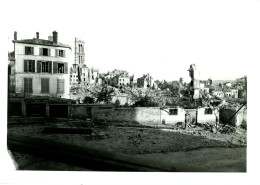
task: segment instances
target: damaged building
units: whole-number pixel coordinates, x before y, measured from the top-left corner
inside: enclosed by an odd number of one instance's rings
[[[92,67],[87,66],[85,62],[85,43],[84,41],[77,38],[75,38],[74,53],[74,62],[70,70],[70,85],[75,85],[79,84],[87,86],[95,84],[101,84],[101,80],[99,77],[99,70]]]

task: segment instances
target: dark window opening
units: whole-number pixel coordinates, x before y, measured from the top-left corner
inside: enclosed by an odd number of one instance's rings
[[[58,63],[58,73],[64,73],[64,64]]]
[[[170,115],[178,115],[178,109],[169,109]]]
[[[43,56],[48,56],[48,49],[46,48],[42,48],[42,52]]]
[[[25,47],[25,55],[33,55],[34,54],[33,51],[33,47]]]
[[[59,57],[64,57],[64,51],[63,50],[59,50]]]
[[[41,65],[41,72],[49,72],[49,62],[42,62]]]
[[[212,114],[213,112],[211,108],[206,108],[205,110],[205,114]]]

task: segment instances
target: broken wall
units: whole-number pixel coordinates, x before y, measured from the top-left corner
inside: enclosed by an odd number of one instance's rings
[[[173,115],[169,114],[171,108],[168,108],[164,110],[167,110],[165,111],[161,110],[161,119],[164,123],[165,121],[165,124],[169,124],[173,125],[179,122],[180,122],[184,123],[185,121],[185,110],[181,108],[177,108],[177,115]]]
[[[212,125],[214,125],[218,122],[219,118],[219,114],[218,110],[212,110],[212,114],[206,114],[205,112],[205,108],[198,108],[197,113],[197,122],[200,123],[204,123],[202,124],[208,123]]]
[[[245,107],[243,107],[229,122],[228,124],[235,126],[246,125],[247,125],[247,108]],[[236,109],[230,108],[224,108],[220,110],[220,122],[226,124],[227,124],[227,122],[231,117],[233,115],[236,113]]]

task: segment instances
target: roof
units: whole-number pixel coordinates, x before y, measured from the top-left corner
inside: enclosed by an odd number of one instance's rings
[[[53,41],[41,39],[32,38],[34,39],[29,39],[17,40],[13,40],[13,43],[20,43],[27,44],[42,45],[48,46],[59,47],[71,48],[70,49],[72,48],[68,45],[63,44],[58,42],[57,44],[53,43]]]

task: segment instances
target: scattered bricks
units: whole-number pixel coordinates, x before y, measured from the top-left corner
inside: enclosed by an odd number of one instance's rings
[[[212,131],[215,135],[217,132],[217,130],[215,126],[212,127]]]

